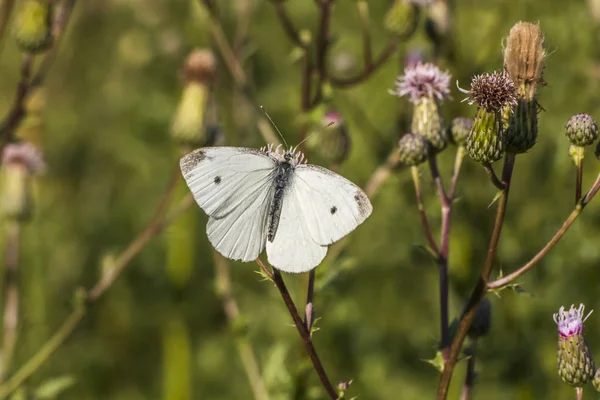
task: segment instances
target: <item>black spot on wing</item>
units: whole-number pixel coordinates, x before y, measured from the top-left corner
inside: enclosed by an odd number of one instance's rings
[[[336,213],[337,212],[337,208],[336,206],[332,206],[330,210],[330,212],[332,215]]]
[[[218,185],[220,182],[221,184],[221,178],[220,176],[216,176],[214,179],[214,183]]]
[[[182,157],[180,161],[180,167],[183,173],[183,174],[187,174],[199,164],[207,158],[206,153],[202,149],[198,149]]]

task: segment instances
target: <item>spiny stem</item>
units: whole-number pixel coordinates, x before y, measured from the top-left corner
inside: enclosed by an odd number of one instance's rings
[[[437,244],[433,236],[431,228],[425,209],[423,201],[420,182],[419,171],[417,166],[411,166],[411,173],[415,190],[415,194],[417,205],[420,215],[422,224],[428,241],[431,248],[436,255],[437,258],[439,258],[440,254]]]
[[[305,318],[304,323],[308,332],[311,332],[312,325],[314,321],[314,303],[313,305],[314,292],[315,272],[316,268],[310,270],[308,277],[307,294],[305,312]]]
[[[314,368],[330,398],[334,400],[338,398],[337,392],[331,383],[320,360],[312,341],[310,334],[302,320],[284,282],[280,272],[275,268],[273,268],[273,280],[285,303],[304,344],[306,350],[310,358]],[[255,261],[260,265],[262,263],[259,258]]]
[[[511,178],[514,166],[515,158],[515,154],[507,153],[502,176],[502,180],[506,187],[503,191],[498,202],[498,207],[486,259],[481,270],[480,278],[475,287],[472,293],[464,313],[460,321],[446,362],[439,382],[437,396],[437,400],[445,400],[447,396],[448,390],[454,369],[463,343],[475,316],[477,309],[487,290],[487,286],[494,262],[506,211]]]
[[[510,274],[499,279],[488,283],[487,286],[488,290],[499,289],[509,284],[519,277],[521,276],[534,267],[559,241],[596,194],[600,188],[600,174],[599,174],[596,181],[592,187],[588,192],[578,203],[559,229],[551,239],[531,260],[521,267]]]

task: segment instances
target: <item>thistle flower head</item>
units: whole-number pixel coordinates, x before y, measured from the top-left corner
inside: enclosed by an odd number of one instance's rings
[[[588,347],[583,332],[583,325],[585,321],[589,316],[591,312],[584,318],[584,305],[580,304],[579,308],[575,308],[573,304],[567,312],[562,306],[557,313],[552,316],[558,327],[558,339],[557,366],[558,374],[565,383],[575,387],[581,387],[594,378],[595,372],[595,364]]]
[[[404,75],[399,76],[396,81],[396,90],[389,90],[390,94],[400,97],[410,95],[410,101],[415,104],[425,97],[430,98],[435,98],[441,101],[449,97],[450,93],[449,85],[451,74],[447,71],[441,71],[436,65],[429,63],[424,64],[419,62],[415,65],[410,65],[405,68]]]
[[[462,92],[470,96],[462,101],[466,101],[470,104],[476,103],[479,107],[484,109],[489,112],[499,112],[506,107],[514,107],[517,103],[517,91],[515,86],[509,75],[504,72],[494,72],[490,74],[486,73],[472,77],[471,90],[458,89]]]
[[[568,337],[579,334],[583,332],[583,324],[594,310],[589,312],[585,318],[583,318],[585,307],[582,303],[576,310],[572,304],[568,311],[565,311],[565,307],[561,306],[558,313],[553,314],[553,318],[558,327],[558,332],[561,337]]]
[[[11,143],[6,145],[3,152],[1,162],[2,166],[6,166],[18,164],[25,167],[31,175],[43,172],[45,168],[45,164],[40,151],[32,144],[27,142],[23,142],[21,143]]]

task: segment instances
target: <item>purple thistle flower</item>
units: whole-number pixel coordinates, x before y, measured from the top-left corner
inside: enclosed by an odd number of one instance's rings
[[[22,142],[20,143],[11,143],[6,145],[2,154],[1,164],[4,166],[18,164],[24,166],[32,175],[43,172],[45,169],[45,164],[41,153],[33,144],[26,142]]]
[[[471,105],[475,103],[489,112],[500,112],[503,107],[510,106],[511,108],[517,105],[517,89],[508,74],[503,71],[501,72],[486,73],[472,77],[471,90],[466,90],[458,87],[459,90],[470,96],[462,100],[467,102]]]
[[[396,89],[387,91],[391,94],[400,97],[406,95],[410,95],[410,101],[415,104],[420,102],[423,97],[436,98],[441,101],[450,96],[450,80],[451,76],[448,71],[443,72],[435,65],[431,63],[421,63],[419,62],[415,65],[407,66],[404,71],[404,75],[399,76],[396,81]]]
[[[576,310],[573,304],[567,312],[562,305],[557,313],[553,314],[553,318],[558,327],[558,332],[561,337],[568,337],[580,334],[583,332],[583,324],[591,314],[593,310],[589,312],[587,316],[583,318],[585,306],[582,303]]]

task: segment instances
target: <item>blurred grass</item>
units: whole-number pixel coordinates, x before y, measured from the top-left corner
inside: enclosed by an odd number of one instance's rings
[[[42,125],[35,140],[44,150],[49,172],[39,180],[37,219],[25,233],[22,266],[29,296],[23,312],[17,364],[25,360],[68,313],[74,288],[94,282],[106,251],[119,251],[145,225],[174,167],[168,129],[182,87],[177,71],[189,49],[209,42],[196,6],[189,2],[114,0],[105,2],[79,2],[43,94]],[[432,399],[438,374],[422,360],[434,356],[438,327],[437,272],[433,264],[413,247],[425,241],[414,206],[413,192],[408,171],[400,170],[385,185],[375,200],[373,216],[350,236],[351,245],[345,255],[356,265],[315,295],[319,328],[314,342],[333,381],[355,379],[349,394],[368,399]],[[63,347],[30,382],[38,384],[58,375],[73,375],[77,381],[60,399],[159,399],[163,390],[161,336],[176,312],[190,331],[192,399],[247,399],[250,392],[220,300],[215,296],[211,249],[203,233],[206,216],[200,216],[194,270],[174,312],[171,287],[165,278],[166,238],[152,241]],[[572,208],[575,173],[562,130],[570,115],[583,112],[600,117],[598,31],[584,1],[491,1],[457,0],[454,27],[455,61],[443,63],[464,88],[474,73],[502,68],[501,43],[511,26],[519,20],[540,21],[549,54],[539,101],[546,111],[541,114],[539,142],[528,155],[518,157],[497,265],[508,272],[525,262],[548,240]],[[562,305],[584,302],[589,308],[598,308],[600,206],[595,199],[574,227],[541,264],[520,280],[530,296],[503,292],[501,298],[493,297],[493,332],[480,343],[476,399],[562,399],[574,395],[555,373],[556,332],[552,314]],[[305,353],[276,290],[254,274],[255,264],[232,264],[233,289],[248,324],[248,334],[263,367],[273,399],[324,398],[314,372],[305,372]],[[420,28],[418,35],[400,48],[399,54],[360,87],[336,92],[332,102],[347,120],[354,147],[339,172],[362,185],[396,143],[398,114],[407,114],[408,104],[387,94],[401,68],[403,56],[411,50],[432,51]],[[299,141],[300,66],[289,61],[293,46],[284,35],[270,2],[257,0],[246,45],[248,72],[256,103],[264,105],[290,144]],[[489,204],[495,193],[482,168],[467,160],[460,182],[451,243],[451,317],[460,311],[484,257],[493,216]],[[221,65],[217,81],[218,117],[230,145],[263,146],[254,124],[257,116],[240,109],[228,71]],[[358,19],[352,2],[337,1],[332,29],[337,36],[331,52],[332,67],[346,61],[356,71],[361,63]],[[6,37],[0,63],[0,112],[9,109],[17,79],[19,56],[12,39]],[[297,26],[310,28],[316,24],[313,2],[295,1],[285,3]],[[381,23],[387,4],[373,1],[370,7],[375,52],[384,47],[387,38]],[[434,227],[440,220],[433,184],[423,170],[426,201]],[[600,323],[593,313],[585,328],[592,352],[600,356]],[[445,105],[446,116],[472,115],[474,110],[460,101],[464,96],[453,87],[454,101]],[[220,7],[226,33],[232,35],[235,25],[233,5],[224,2]],[[598,162],[590,155],[585,160],[584,184],[589,185],[598,172]],[[301,276],[285,276],[300,306],[304,298]],[[441,170],[448,180],[454,156],[450,149],[441,156]],[[465,375],[462,364],[454,376],[454,399]],[[290,396],[305,379],[310,385],[304,395]],[[45,311],[37,296],[43,296]]]

